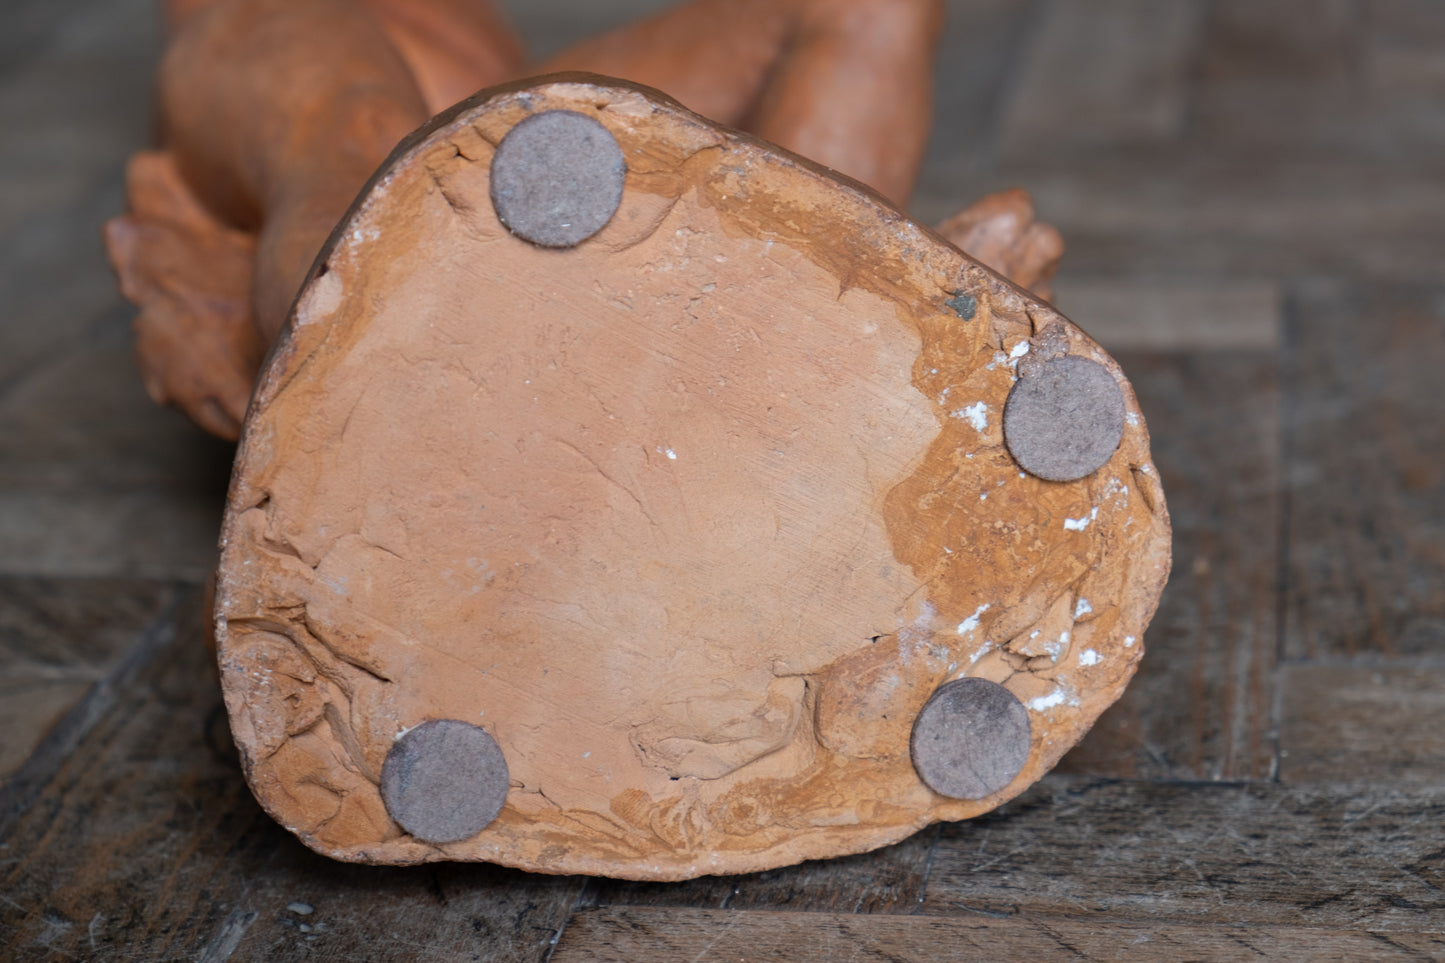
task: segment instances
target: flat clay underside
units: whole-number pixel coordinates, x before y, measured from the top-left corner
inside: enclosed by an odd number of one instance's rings
[[[398,152],[336,233],[268,366],[246,422],[224,530],[216,622],[226,702],[251,787],[268,811],[318,852],[374,864],[480,859],[536,871],[661,880],[750,871],[880,847],[937,820],[965,819],[992,809],[1041,777],[1124,690],[1168,570],[1168,519],[1137,403],[1116,363],[1079,329],[860,188],[629,86],[560,82],[479,97]],[[517,237],[498,219],[488,181],[496,145],[523,118],[558,109],[599,121],[616,140],[627,166],[620,206],[598,233],[569,248],[546,248]],[[458,842],[424,842],[395,822],[379,789],[388,755],[404,733],[439,718],[485,729],[505,756],[505,805],[487,828]],[[1060,355],[1101,364],[1123,392],[1122,440],[1102,467],[1076,482],[1045,481],[1020,469],[1005,443],[1002,411],[1022,368]],[[1027,761],[1007,785],[979,799],[950,798],[928,788],[909,757],[914,720],[941,684],[964,677],[1000,683],[1027,711]]]

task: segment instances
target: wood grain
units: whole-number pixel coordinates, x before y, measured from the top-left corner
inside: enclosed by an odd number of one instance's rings
[[[1007,0],[950,0],[940,54],[935,66],[934,113],[936,120],[910,209],[923,223],[936,224],[957,213],[961,207],[985,191],[984,182],[996,163],[1000,133],[1009,116],[1004,94],[1031,38],[1029,5]]]
[[[1439,654],[1445,644],[1445,460],[1445,419],[1441,417],[1440,372],[1445,369],[1445,287],[1383,288],[1340,282],[1322,281],[1300,286],[1289,308],[1293,354],[1285,405],[1292,464],[1288,479],[1289,525],[1285,642],[1289,658],[1368,655],[1388,658]]]
[[[1053,281],[1054,301],[1070,318],[1110,351],[1205,351],[1218,350],[1273,351],[1279,347],[1281,332],[1280,285],[1268,280],[1237,281],[1225,286],[1213,280],[1171,277],[1103,277],[1066,274]]]
[[[981,820],[944,828],[920,912],[945,916],[968,912],[1025,916],[1077,916],[1160,923],[1358,928],[1379,932],[1445,932],[1445,852],[1439,845],[1438,825],[1445,814],[1445,785],[1409,790],[1382,784],[1349,792],[1277,785],[1119,783],[1052,776],[1018,801]]]
[[[1264,351],[1188,354],[1122,354],[1155,442],[1153,454],[1173,508],[1175,565],[1159,611],[1145,637],[1146,654],[1129,689],[1061,764],[1061,771],[1136,778],[1224,780],[1264,779],[1273,773],[1275,751],[1271,735],[1277,638],[1275,581],[1279,514],[1278,374],[1274,356]]]
[[[198,599],[194,597],[167,642],[60,765],[35,801],[0,839],[0,893],[0,941],[5,959],[184,959],[233,960],[324,959],[412,960],[422,953],[448,960],[539,960],[580,892],[581,880],[527,875],[484,865],[381,870],[332,862],[307,851],[257,807],[241,777],[203,643]]]
[[[157,617],[171,592],[168,585],[134,580],[60,580],[33,578],[0,578],[0,729],[6,736],[0,743],[0,781],[10,777],[60,719],[98,683],[127,653],[147,623]]]
[[[827,860],[815,860],[784,868],[747,875],[701,878],[674,884],[597,879],[590,881],[582,902],[591,906],[626,905],[665,907],[710,907],[737,910],[756,909],[843,913],[911,913],[923,896],[930,856],[938,837],[938,827],[930,827],[895,845],[862,854]]]
[[[1261,166],[1252,152],[1184,142],[1144,156],[1126,153],[1104,154],[1065,165],[1018,161],[1010,164],[986,185],[1025,183],[1034,196],[1038,215],[1056,226],[1069,241],[1065,263],[1070,271],[1100,274],[1125,269],[1142,274],[1186,273],[1209,277],[1240,277],[1343,274],[1394,282],[1435,281],[1445,257],[1445,240],[1435,228],[1445,216],[1445,186],[1421,154],[1403,153],[1367,163],[1326,153]],[[1367,194],[1356,190],[1362,182],[1374,185]]]
[[[1284,782],[1406,786],[1439,786],[1445,783],[1445,669],[1437,659],[1432,665],[1364,664],[1309,664],[1284,667],[1280,777]]]
[[[931,963],[938,960],[1002,959],[1047,961],[1184,959],[1202,961],[1260,958],[1303,961],[1422,960],[1445,952],[1445,937],[1435,933],[1378,933],[1363,929],[1195,925],[1133,922],[1102,925],[1097,920],[1015,916],[893,917],[787,913],[742,913],[698,910],[668,911],[633,908],[581,911],[563,934],[551,963],[656,961],[660,963],[718,961],[849,961],[853,963]]]
[[[1089,5],[1057,0],[1046,4],[1014,93],[1002,140],[1002,155],[1007,159],[1029,158],[1045,151],[1054,154],[1101,147],[1134,146],[1178,137],[1184,122],[1190,56],[1199,27],[1199,5],[1190,0],[1099,0]]]

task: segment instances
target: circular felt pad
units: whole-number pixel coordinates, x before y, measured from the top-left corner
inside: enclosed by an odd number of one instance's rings
[[[1004,438],[1010,453],[1023,470],[1049,481],[1072,481],[1088,476],[1108,462],[1122,439],[1125,416],[1124,397],[1113,375],[1104,366],[1085,358],[1066,356],[1048,361],[1015,383],[1007,399],[1003,415]]]
[[[509,786],[509,772],[503,753],[493,738],[482,728],[462,721],[444,719],[427,721],[408,731],[393,744],[384,763],[381,776],[381,795],[389,813],[410,835],[430,843],[453,843],[476,835],[494,820],[505,803]]]
[[[573,247],[604,227],[620,205],[627,167],[622,152],[612,134],[599,121],[575,111],[553,110],[534,114],[515,125],[502,140],[491,162],[490,195],[499,219],[517,236],[542,247],[559,248]]]
[[[1024,767],[1031,749],[1031,726],[1027,710],[1014,695],[1001,685],[981,679],[965,678],[947,683],[936,690],[915,720],[910,746],[914,768],[923,782],[940,795],[967,800],[982,799],[1007,787]]]

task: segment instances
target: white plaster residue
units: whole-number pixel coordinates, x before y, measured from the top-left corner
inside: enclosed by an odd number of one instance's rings
[[[676,460],[677,456],[674,450],[670,448],[664,448],[660,446],[656,446],[655,451],[660,454],[664,454],[669,460]]]
[[[1129,426],[1134,427],[1138,427],[1139,421],[1137,414],[1133,412],[1128,412],[1126,415],[1126,421]]]
[[[1130,635],[1125,637],[1124,642],[1125,647],[1133,647],[1137,641],[1134,636]]]
[[[932,623],[937,611],[930,602],[924,601],[921,605],[919,614],[913,621],[902,626],[898,633],[899,662],[905,667],[909,666],[915,654],[924,654],[930,642]]]
[[[1096,650],[1092,649],[1086,649],[1080,656],[1079,663],[1083,666],[1092,666],[1100,663],[1100,657]]]
[[[973,615],[967,618],[958,625],[957,631],[960,636],[974,631],[978,628],[980,616],[991,607],[991,603],[986,603],[978,607]]]
[[[1085,598],[1081,597],[1077,600],[1074,615],[1076,620],[1093,611],[1090,602]]]
[[[987,406],[985,402],[979,401],[974,404],[952,412],[950,416],[965,420],[977,431],[981,433],[986,430],[988,422],[987,417]]]
[[[1027,340],[1023,340],[1014,346],[1009,353],[1009,358],[1017,360],[1030,351],[1030,345]]]
[[[1056,688],[1047,695],[1030,700],[1027,704],[1030,709],[1041,712],[1054,707],[1064,704],[1066,697],[1061,688]]]
[[[980,494],[980,500],[987,500],[988,495],[987,491]]]
[[[985,370],[994,370],[997,366],[1008,362],[1008,356],[1001,351],[996,351],[991,362],[985,366]]]
[[[297,324],[310,323],[332,315],[340,306],[343,296],[343,284],[337,271],[330,271],[314,279],[304,292],[296,314]]]
[[[945,387],[938,397],[938,403],[943,404],[951,390],[951,386]]]
[[[373,241],[379,239],[379,231],[375,228],[371,228],[364,231],[358,228],[353,231],[350,240],[350,246],[355,246],[366,241]]]
[[[994,643],[990,641],[985,641],[981,647],[970,656],[970,665],[976,664],[984,655],[994,648]]]
[[[1084,531],[1092,521],[1097,518],[1098,508],[1094,507],[1088,515],[1077,519],[1069,518],[1065,518],[1063,525],[1065,530],[1076,531]]]
[[[1057,662],[1070,643],[1070,631],[1064,631],[1058,639],[1045,642],[1043,647],[1052,661]]]

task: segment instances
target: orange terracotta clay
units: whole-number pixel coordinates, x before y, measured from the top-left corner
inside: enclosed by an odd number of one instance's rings
[[[257,798],[310,845],[335,857],[384,863],[477,858],[548,872],[663,879],[745,871],[885,845],[935,820],[967,818],[997,806],[1045,773],[1124,688],[1168,568],[1168,523],[1138,409],[1116,364],[1077,328],[871,195],[777,149],[715,126],[648,91],[591,78],[564,78],[482,94],[400,149],[333,235],[267,368],[247,421],[228,510],[218,597],[218,633],[227,706]],[[627,164],[620,204],[602,229],[571,247],[543,247],[515,235],[499,217],[491,178],[501,142],[523,119],[568,111],[606,128]],[[421,839],[384,797],[384,772],[403,735],[432,719],[480,728],[505,757],[508,784],[498,816],[460,839]],[[1005,407],[1026,363],[1047,364],[1082,358],[1117,387],[1121,438],[1098,469],[1066,484],[1023,472],[1005,443]],[[997,683],[1026,715],[1021,770],[981,798],[948,798],[924,784],[910,751],[915,719],[938,687],[960,676]],[[433,791],[432,806],[485,796],[485,782]]]
[[[106,241],[124,293],[141,308],[136,323],[138,358],[151,398],[177,407],[203,427],[224,438],[236,439],[265,346],[273,342],[316,252],[366,180],[400,139],[443,108],[483,87],[560,69],[593,71],[658,87],[717,122],[744,129],[862,181],[899,204],[906,201],[920,162],[929,126],[933,52],[943,20],[940,0],[694,0],[531,64],[503,15],[484,0],[167,0],[170,42],[159,83],[163,148],[136,155],[129,169],[129,211],[106,226]],[[946,236],[1027,288],[1048,280],[1063,249],[1054,229],[1034,224],[1026,195],[1017,192],[984,200],[941,228]]]
[[[265,809],[317,851],[373,864],[482,859],[537,871],[657,879],[750,871],[882,846],[932,822],[986,813],[1037,780],[1081,737],[1131,678],[1169,566],[1169,521],[1135,398],[1114,360],[1053,309],[898,212],[921,153],[936,2],[691,4],[563,53],[551,66],[599,68],[664,85],[715,116],[708,120],[652,89],[579,72],[495,85],[526,72],[517,41],[490,9],[460,1],[172,3],[174,38],[161,77],[167,147],[132,162],[130,211],[107,234],[126,292],[140,302],[139,341],[149,389],[221,435],[241,433],[216,588],[216,631],[224,695],[248,780]],[[1020,191],[988,198],[942,227],[1025,285],[1044,285],[1062,249]],[[461,89],[489,88],[426,122]]]

